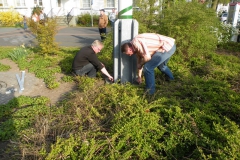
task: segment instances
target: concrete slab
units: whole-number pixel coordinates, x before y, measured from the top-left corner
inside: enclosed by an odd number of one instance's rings
[[[41,89],[41,87],[45,87],[45,83],[40,79],[36,78],[34,74],[26,72],[25,74],[24,83],[24,90],[20,93],[19,94],[20,89],[16,76],[17,73],[20,77],[21,79],[22,73],[20,72],[0,72],[0,104],[5,104],[10,100],[15,97],[17,97],[21,95],[31,95],[32,92],[37,88]]]

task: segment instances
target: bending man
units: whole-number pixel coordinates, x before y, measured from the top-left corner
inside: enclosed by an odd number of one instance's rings
[[[157,67],[160,71],[164,73],[168,76],[169,80],[173,80],[174,79],[173,75],[171,71],[168,67],[167,64],[170,58],[174,53],[176,49],[175,40],[175,39],[158,34],[152,33],[145,33],[137,35],[131,42],[126,43],[121,46],[121,51],[126,54],[130,56],[136,53],[137,59],[138,76],[137,79],[138,83],[142,83],[142,72],[143,70],[146,84],[146,88],[149,94],[154,94],[155,90],[155,78],[154,69]]]
[[[97,56],[97,52],[98,54],[102,49],[104,47],[102,42],[98,41],[100,40],[96,40],[90,45],[92,46],[88,46],[81,48],[79,52],[75,55],[72,65],[72,69],[75,74],[81,76],[96,77],[96,74],[97,70],[100,70],[103,74],[107,76],[110,81],[113,81],[113,77],[109,74],[105,67],[99,60]]]

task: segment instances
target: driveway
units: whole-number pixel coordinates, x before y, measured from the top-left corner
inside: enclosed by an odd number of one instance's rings
[[[100,40],[99,32],[97,27],[60,27],[57,34],[55,37],[56,41],[60,46],[67,47],[83,47],[83,46],[91,44],[94,40]],[[36,40],[34,35],[29,31],[25,31],[21,28],[0,28],[0,46],[18,46],[24,44],[28,46],[30,45],[33,46],[36,44]]]

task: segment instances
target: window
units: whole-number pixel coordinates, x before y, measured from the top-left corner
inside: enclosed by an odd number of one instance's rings
[[[16,0],[17,4],[17,6],[26,6],[25,1],[26,0]]]
[[[34,5],[38,6],[42,6],[42,0],[34,0]]]
[[[8,6],[7,1],[8,0],[0,0],[0,7],[7,6]]]
[[[91,5],[90,1],[91,3],[91,0],[82,0],[82,4],[83,8],[90,8],[91,6],[89,5]]]
[[[107,7],[115,7],[114,2],[114,0],[107,0]]]

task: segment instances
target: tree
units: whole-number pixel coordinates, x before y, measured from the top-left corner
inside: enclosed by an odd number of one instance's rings
[[[139,9],[138,10],[134,10],[133,14],[133,18],[138,20],[140,27],[139,32],[144,32],[148,29],[152,27],[149,27],[156,23],[156,21],[157,15],[160,9],[159,5],[158,0],[134,0],[133,2],[133,6],[135,7],[139,7]],[[148,31],[149,33],[149,30]]]

